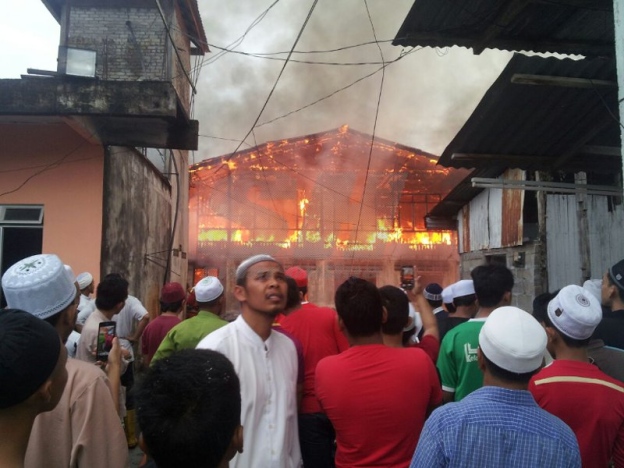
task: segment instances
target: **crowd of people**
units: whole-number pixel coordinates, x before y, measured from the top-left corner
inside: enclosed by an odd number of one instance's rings
[[[178,283],[165,283],[160,292],[160,314],[152,320],[139,300],[128,294],[128,283],[120,274],[107,274],[95,288],[92,274],[77,275],[55,255],[43,253],[15,263],[1,278],[7,308],[0,313],[0,465],[8,467],[127,467],[129,448],[140,444],[145,454],[144,467],[322,467],[582,467],[624,467],[624,259],[607,270],[602,278],[536,296],[531,312],[512,306],[514,276],[504,265],[488,264],[473,268],[470,277],[443,288],[437,283],[423,284],[418,276],[411,291],[350,276],[335,290],[335,309],[309,303],[309,275],[298,266],[287,269],[271,255],[254,255],[237,266],[232,294],[241,311],[233,321],[224,320],[225,288],[216,276],[203,277],[191,290],[197,314],[183,321],[188,292]],[[134,386],[134,350],[140,348],[146,370],[139,383]],[[102,326],[113,323],[115,332],[109,341],[102,336]],[[135,414],[141,434],[135,432]]]

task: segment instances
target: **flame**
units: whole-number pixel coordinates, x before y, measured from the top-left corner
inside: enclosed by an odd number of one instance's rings
[[[235,170],[237,166],[235,161],[232,161],[231,159],[223,162],[225,163],[223,164],[227,165],[230,170]]]
[[[299,208],[301,217],[303,217],[305,213],[305,209],[308,204],[309,204],[309,200],[306,198],[304,198],[299,201]]]

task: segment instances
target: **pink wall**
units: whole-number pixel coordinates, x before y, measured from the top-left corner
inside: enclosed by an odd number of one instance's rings
[[[78,274],[84,271],[90,271],[98,284],[100,269],[100,252],[102,236],[103,154],[102,146],[91,143],[77,133],[60,118],[23,118],[20,123],[0,121],[0,204],[44,204],[43,241],[43,252],[56,254]],[[16,188],[14,193],[1,195]],[[20,187],[27,179],[35,176]]]

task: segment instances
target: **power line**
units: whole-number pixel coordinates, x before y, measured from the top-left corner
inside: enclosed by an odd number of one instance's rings
[[[189,83],[194,94],[198,93],[197,92],[196,88],[191,79],[185,67],[175,42],[171,33],[171,31],[163,10],[159,0],[155,0],[156,5],[166,30],[168,36],[171,42],[174,51],[178,60],[180,66]]]
[[[335,66],[356,66],[379,65],[383,65],[385,62],[337,62],[315,61],[310,61],[294,59],[290,59],[290,62],[296,63],[316,65]],[[278,57],[274,57],[270,55],[252,53],[228,49],[211,44],[211,47],[222,51],[266,60],[285,61],[285,58]]]
[[[382,74],[378,98],[375,115],[370,147],[364,181],[362,195],[362,200],[360,204],[354,239],[357,244],[358,234],[360,226],[365,197],[367,184],[371,162],[375,138],[375,134],[377,125],[385,77],[385,61],[382,49],[378,42],[374,25],[369,9],[367,0],[363,0],[371,27],[374,39],[377,44],[383,65],[382,68]],[[352,256],[352,262],[355,257],[355,250]]]
[[[220,137],[208,135],[204,135],[200,134],[197,136],[205,138],[216,139],[225,141],[229,141],[233,142],[240,143],[240,140],[227,138]],[[246,145],[250,147],[252,147],[253,146],[249,144],[250,143],[242,142]]]
[[[312,5],[304,22],[295,40],[291,49],[291,53],[287,56],[286,60],[267,98],[253,124],[250,129],[234,151],[226,158],[226,162],[239,150],[245,140],[247,139],[254,129],[271,98],[289,61],[292,54],[307,25],[308,22],[319,0],[314,0]]]
[[[406,53],[401,55],[393,61],[387,62],[381,67],[374,71],[361,77],[347,85],[334,91],[329,94],[306,105],[282,115],[261,123],[255,127],[258,128],[284,118],[313,106],[325,100],[330,98],[339,93],[372,76],[383,70],[390,65],[417,51],[423,50],[421,46],[420,48],[415,48]]]

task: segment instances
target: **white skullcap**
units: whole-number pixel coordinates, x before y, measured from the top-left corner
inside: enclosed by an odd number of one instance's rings
[[[40,254],[23,259],[9,268],[2,277],[2,286],[8,307],[24,310],[43,320],[62,311],[74,301],[76,296],[76,289],[73,281],[58,256],[51,254]]]
[[[542,365],[544,352],[546,348],[547,338],[544,328],[528,313],[516,307],[510,306],[504,306],[496,309],[489,315],[479,334],[479,345],[483,354],[493,363],[501,368],[514,373],[522,374],[535,371]]]
[[[423,326],[422,319],[419,312],[417,312],[411,302],[408,302],[408,316],[412,319],[410,324],[403,329],[403,333],[411,330],[414,328],[416,329],[414,335],[414,336],[418,336]]]
[[[557,296],[550,301],[547,308],[548,317],[555,328],[565,335],[573,339],[582,340],[589,338],[602,319],[602,311],[600,303],[590,292],[577,285],[570,285],[561,289]]]
[[[461,280],[454,284],[452,290],[453,294],[453,298],[461,297],[475,294],[474,284],[473,280]]]
[[[78,282],[80,290],[81,289],[82,290],[89,286],[93,281],[93,277],[90,273],[86,272],[83,272],[76,277],[76,281]]]
[[[602,279],[588,279],[583,284],[583,288],[593,295],[599,302],[602,302]]]
[[[442,294],[442,299],[445,304],[449,304],[453,302],[453,296],[454,298],[453,289],[454,284],[452,284],[443,289]]]
[[[218,278],[211,276],[207,276],[199,281],[195,286],[194,289],[196,301],[202,303],[211,302],[215,300],[222,295],[224,289],[222,284]]]

